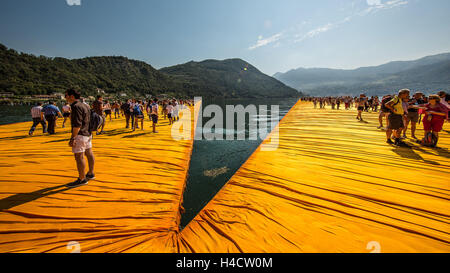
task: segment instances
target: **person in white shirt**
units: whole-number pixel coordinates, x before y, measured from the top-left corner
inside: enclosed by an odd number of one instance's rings
[[[169,103],[166,107],[167,116],[169,120],[169,125],[172,125],[173,123],[173,112],[174,106],[173,108],[172,102],[169,102]]]
[[[105,118],[110,117],[110,121],[112,121],[112,114],[111,103],[110,105],[109,101],[105,101],[105,103],[103,107],[104,112],[105,114]]]
[[[62,108],[63,115],[64,119],[62,126],[62,128],[65,128],[65,124],[68,118],[70,118],[71,112],[71,108],[69,104],[67,102]]]
[[[38,124],[41,124],[43,128],[43,132],[44,134],[47,133],[47,127],[42,109],[42,103],[39,102],[36,106],[31,109],[31,113],[33,121],[33,124],[29,131],[29,135],[32,136]]]
[[[441,98],[440,103],[447,107],[450,111],[450,105],[446,100],[446,96],[447,96],[446,92],[442,91],[441,91],[439,92],[438,93],[439,97]]]
[[[173,101],[173,120],[174,122],[179,120],[179,108],[180,108],[178,103],[177,102],[175,98]]]
[[[159,110],[158,99],[154,97],[153,102],[150,107],[151,107],[151,118],[153,123],[152,125],[153,129],[153,133],[159,133],[156,130],[156,125],[158,122],[158,116]]]

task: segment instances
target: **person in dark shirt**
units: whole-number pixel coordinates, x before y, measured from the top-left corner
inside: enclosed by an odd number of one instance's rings
[[[56,122],[58,117],[62,118],[63,117],[60,110],[59,109],[55,104],[55,102],[51,101],[50,101],[48,105],[44,106],[42,110],[44,114],[45,119],[48,123],[47,127],[47,131],[50,135],[55,134],[55,130]]]
[[[130,107],[131,109],[130,101],[128,100],[121,105],[121,108],[126,119],[126,127],[128,130],[129,126],[129,125],[131,114]]]
[[[73,188],[87,184],[89,180],[95,179],[94,170],[95,159],[92,148],[92,134],[89,129],[90,119],[90,107],[80,101],[81,94],[76,89],[68,89],[65,96],[67,101],[71,106],[71,118],[72,134],[69,142],[69,146],[72,147],[72,151],[74,154],[79,176],[77,180],[66,185],[68,188]],[[86,165],[84,155],[86,155],[88,161],[89,169],[88,174],[85,173]]]
[[[104,133],[104,129],[106,121],[106,117],[104,114],[104,108],[103,99],[101,95],[97,95],[97,100],[93,102],[93,109],[101,118],[102,116],[102,121],[101,128],[100,132],[97,132],[97,135],[100,135]]]
[[[418,139],[415,135],[416,130],[416,126],[419,120],[419,106],[425,104],[425,102],[423,99],[423,93],[419,92],[416,92],[413,97],[413,98],[409,100],[408,112],[406,116],[405,123],[405,127],[403,133],[403,137],[406,138],[406,132],[408,128],[409,123],[411,122],[411,137],[415,139]]]

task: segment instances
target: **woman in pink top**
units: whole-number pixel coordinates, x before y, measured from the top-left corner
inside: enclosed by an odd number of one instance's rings
[[[445,119],[447,119],[448,115],[448,109],[444,105],[440,103],[440,97],[437,95],[433,95],[429,96],[429,103],[420,108],[425,110],[425,115],[423,119],[423,124],[425,132],[425,138],[431,131],[437,140],[439,137],[439,132],[442,130]]]

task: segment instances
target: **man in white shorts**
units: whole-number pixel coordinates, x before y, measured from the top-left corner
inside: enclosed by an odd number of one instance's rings
[[[80,94],[77,90],[69,89],[66,93],[66,99],[71,105],[71,115],[72,135],[69,144],[74,154],[79,176],[77,180],[66,185],[67,187],[72,188],[82,186],[87,184],[89,180],[95,179],[94,168],[95,158],[92,149],[92,133],[89,128],[90,120],[90,109],[88,105],[84,104],[80,101]],[[85,173],[86,165],[84,158],[85,154],[88,161],[89,169],[88,174]]]

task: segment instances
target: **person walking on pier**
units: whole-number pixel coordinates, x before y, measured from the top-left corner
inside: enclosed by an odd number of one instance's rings
[[[79,176],[77,180],[65,186],[69,188],[74,188],[88,184],[88,180],[95,179],[94,170],[95,159],[92,148],[92,133],[90,130],[90,123],[91,111],[88,105],[83,104],[80,100],[80,95],[79,91],[72,89],[67,90],[65,95],[66,99],[71,105],[72,112],[71,117],[72,134],[69,142],[69,146],[72,147],[72,151],[74,155]],[[89,168],[88,174],[85,173],[86,165],[84,155],[86,155]]]
[[[356,119],[363,121],[362,114],[362,113],[365,109],[367,101],[367,97],[363,94],[361,94],[357,102],[357,107],[358,113]]]
[[[29,135],[32,136],[38,124],[41,124],[43,128],[43,132],[44,134],[47,133],[47,126],[44,118],[44,114],[42,110],[42,103],[39,102],[36,106],[31,109],[31,113],[33,121],[33,124],[31,128],[30,127]]]
[[[110,103],[108,102],[110,101],[105,101],[104,107],[104,111],[105,119],[109,116],[110,121],[112,121],[112,107]]]
[[[388,118],[389,120],[389,124],[386,132],[387,142],[389,144],[394,144],[397,146],[407,146],[404,142],[400,141],[401,136],[401,132],[403,131],[404,126],[403,117],[405,113],[403,105],[403,101],[409,98],[410,90],[408,89],[403,89],[399,91],[398,95],[394,97],[391,101],[387,102],[385,106],[391,112]],[[394,135],[395,137],[395,142],[392,141],[391,138],[393,131],[395,131]]]
[[[179,121],[179,111],[180,107],[179,104],[178,104],[176,99],[173,99],[173,121],[176,122],[174,121]]]
[[[128,129],[129,127],[130,120],[131,114],[130,107],[131,109],[130,100],[126,100],[121,106],[121,109],[125,117],[126,123],[126,127],[124,128]]]
[[[120,117],[120,108],[121,104],[120,101],[115,101],[112,107],[115,115],[115,119],[121,118]]]
[[[441,103],[441,97],[438,95],[430,95],[428,99],[429,103],[420,108],[424,110],[425,114],[423,121],[423,126],[425,133],[424,140],[423,138],[423,143],[430,143],[433,141],[429,138],[434,138],[434,142],[431,147],[435,147],[438,141],[439,137],[439,132],[443,129],[444,121],[448,118],[449,108],[445,105]]]
[[[134,132],[138,126],[140,120],[141,122],[141,130],[144,130],[144,115],[143,110],[142,101],[139,101],[134,104],[133,112],[134,118],[134,122],[132,131]]]
[[[169,102],[167,106],[166,105],[166,110],[167,116],[169,120],[169,125],[172,125],[173,123],[173,112],[174,106],[173,108],[172,102]]]
[[[44,107],[42,111],[44,112],[45,119],[48,123],[47,128],[48,133],[51,135],[55,134],[55,129],[57,117],[63,118],[61,117],[63,117],[60,110],[59,109],[55,104],[55,102],[51,101],[50,100],[49,104]]]
[[[97,95],[97,100],[93,102],[93,109],[102,119],[101,129],[99,133],[97,130],[97,135],[100,135],[104,133],[104,129],[106,122],[106,117],[103,112],[104,110],[104,108],[103,99],[101,95]]]
[[[152,121],[153,133],[159,133],[156,130],[156,126],[158,122],[158,116],[159,110],[158,99],[154,97],[153,102],[151,105],[151,117]]]
[[[411,100],[409,100],[408,105],[408,113],[406,117],[405,123],[405,127],[403,133],[403,138],[406,138],[406,132],[410,123],[411,123],[411,137],[415,139],[418,139],[415,135],[416,129],[417,124],[419,120],[419,106],[420,106],[426,103],[425,102],[422,98],[424,94],[420,92],[416,92]]]
[[[70,106],[67,102],[62,108],[64,120],[62,126],[62,128],[65,128],[65,124],[67,120],[70,116],[71,110]]]

